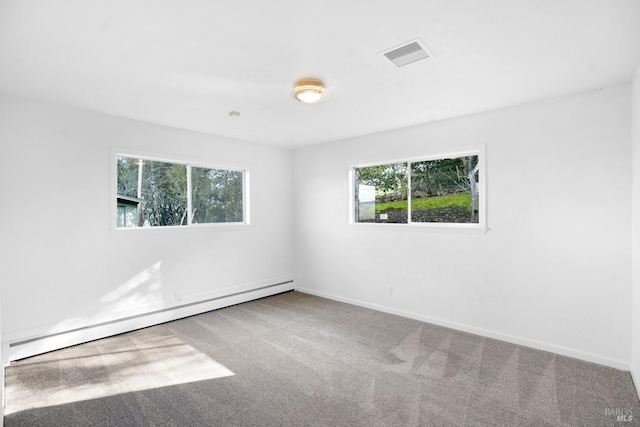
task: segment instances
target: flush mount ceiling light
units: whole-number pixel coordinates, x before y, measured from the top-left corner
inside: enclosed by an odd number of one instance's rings
[[[309,78],[298,80],[294,85],[293,92],[293,97],[300,102],[309,104],[316,103],[323,101],[328,95],[323,82],[317,79]]]

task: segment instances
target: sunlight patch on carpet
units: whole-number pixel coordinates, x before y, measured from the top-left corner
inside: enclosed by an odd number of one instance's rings
[[[63,404],[145,390],[232,376],[232,371],[174,336],[140,332],[141,333],[113,337],[45,354],[20,361],[20,375],[14,375],[11,367],[7,367],[5,415],[25,410]]]

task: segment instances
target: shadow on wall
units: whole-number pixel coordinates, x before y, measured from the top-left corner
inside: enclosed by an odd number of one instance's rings
[[[11,342],[3,353],[7,360],[14,360],[66,347],[99,338],[123,332],[116,324],[129,320],[134,320],[139,316],[155,311],[166,309],[168,305],[163,297],[161,277],[161,261],[158,261],[135,275],[85,308],[79,316],[69,317],[63,320],[43,333],[36,334],[31,338]],[[135,322],[127,328],[134,329],[145,326]]]
[[[67,319],[59,323],[48,331],[48,335],[65,332],[84,327],[112,321],[123,318],[137,315],[167,307],[163,297],[161,277],[161,260],[143,270],[112,291],[104,295],[95,303],[83,310],[83,316]]]

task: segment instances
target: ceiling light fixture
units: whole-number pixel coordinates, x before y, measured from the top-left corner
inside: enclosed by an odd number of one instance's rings
[[[325,99],[328,95],[323,82],[317,79],[309,78],[298,80],[294,85],[293,96],[300,102],[310,104],[319,102]]]

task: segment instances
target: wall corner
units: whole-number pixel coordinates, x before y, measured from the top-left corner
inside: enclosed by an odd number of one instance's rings
[[[636,390],[640,395],[640,278],[640,63],[632,79],[631,90],[631,148],[632,170],[632,203],[631,264],[632,281],[631,285],[632,309],[631,342],[632,351],[631,362],[631,372]]]

